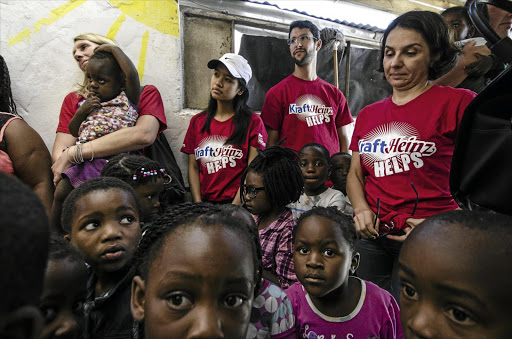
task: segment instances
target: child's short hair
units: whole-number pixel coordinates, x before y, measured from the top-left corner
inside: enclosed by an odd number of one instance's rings
[[[344,214],[335,207],[331,206],[332,207],[316,207],[302,214],[297,221],[297,224],[292,233],[294,243],[295,241],[295,237],[303,222],[307,218],[313,216],[318,216],[323,217],[335,223],[342,233],[344,238],[350,246],[351,251],[354,251],[356,247],[359,240],[359,236],[354,226],[354,223],[352,218]]]
[[[264,186],[267,197],[271,206],[283,207],[290,203],[298,200],[303,191],[304,181],[301,170],[297,163],[298,159],[297,155],[291,149],[278,146],[273,146],[263,150],[258,150],[258,154],[255,158],[249,165],[243,174],[241,180],[241,185],[244,185],[247,173],[251,171],[260,175]]]
[[[49,230],[49,220],[44,207],[40,200],[30,188],[17,179],[4,173],[0,173],[0,218],[1,222],[0,233],[0,290],[5,292],[0,303],[0,316],[25,305],[38,305],[43,286],[44,273],[47,261]]]
[[[85,268],[85,262],[80,252],[76,250],[72,245],[61,236],[54,234],[50,236],[49,243],[48,258],[48,262],[52,261],[65,260],[71,262],[83,263]]]
[[[332,159],[337,156],[340,156],[345,157],[349,159],[350,159],[352,158],[351,154],[344,152],[337,152],[330,156],[330,159]]]
[[[155,181],[159,178],[166,179],[166,174],[165,169],[156,162],[146,157],[129,154],[120,154],[108,160],[101,172],[101,177],[115,177],[127,183],[133,187],[146,183],[150,181]]]
[[[240,227],[240,223],[246,224],[241,217],[234,216],[219,206],[208,203],[183,203],[166,210],[153,224],[148,227],[141,239],[138,247],[133,257],[133,266],[137,267],[138,273],[145,279],[147,278],[150,266],[160,251],[167,237],[179,228],[184,226],[199,225],[209,226],[220,225],[240,235],[240,240],[245,242],[250,249],[254,265],[254,269],[255,289],[258,291],[261,279],[261,260],[258,256],[257,249],[253,236],[248,232],[246,228]]]
[[[91,179],[85,182],[71,192],[63,203],[61,220],[63,229],[69,234],[71,231],[71,225],[74,214],[76,211],[76,201],[82,197],[94,191],[106,191],[112,189],[118,189],[126,192],[132,195],[136,205],[137,214],[141,215],[141,207],[136,193],[131,186],[119,179],[111,177],[99,177],[97,178]]]
[[[472,26],[472,22],[470,18],[468,13],[468,9],[462,6],[454,6],[456,7],[451,7],[442,12],[440,15],[444,17],[446,15],[453,14],[463,18],[468,26]]]
[[[309,147],[315,147],[319,149],[322,156],[323,156],[328,162],[330,158],[330,154],[328,150],[325,146],[315,142],[305,144],[301,149],[300,148],[299,155],[304,152],[303,151],[303,150]]]
[[[126,80],[126,79],[125,75],[120,66],[117,60],[111,53],[103,51],[97,51],[89,58],[89,62],[95,60],[101,60],[110,62],[111,66],[110,72],[111,70],[112,74],[119,74],[117,75],[121,78],[118,79],[124,84]]]
[[[492,212],[456,210],[447,212],[440,213],[428,218],[417,227],[418,230],[428,227],[438,226],[445,227],[446,224],[453,224],[473,230],[480,231],[489,235],[494,235],[498,238],[502,238],[507,236],[512,236],[510,229],[512,225],[512,216],[504,215]]]

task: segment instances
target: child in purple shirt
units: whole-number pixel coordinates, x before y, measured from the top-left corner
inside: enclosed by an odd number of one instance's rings
[[[359,263],[359,254],[354,251],[358,238],[352,220],[333,207],[318,207],[305,213],[299,218],[294,234],[294,255],[295,271],[300,283],[295,283],[286,291],[293,305],[293,311],[296,318],[296,337],[311,339],[318,338],[403,338],[398,305],[393,297],[386,291],[372,283],[348,275],[354,273]]]

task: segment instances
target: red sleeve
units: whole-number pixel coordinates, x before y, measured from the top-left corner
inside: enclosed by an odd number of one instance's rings
[[[348,103],[342,92],[338,90],[338,102],[339,104],[335,122],[336,128],[340,128],[341,127],[349,124],[353,122],[354,121],[350,112],[349,109]]]
[[[75,114],[78,108],[78,103],[84,98],[75,92],[70,92],[65,98],[62,104],[59,119],[59,123],[56,132],[67,133],[65,134],[70,134],[69,127],[68,129],[68,124]]]
[[[263,150],[265,149],[268,136],[262,120],[256,113],[253,113],[251,120],[251,125],[249,133],[250,133],[249,138],[249,146],[259,149]]]
[[[146,115],[152,115],[158,120],[160,124],[159,133],[167,129],[167,125],[163,103],[161,96],[158,90],[155,86],[151,85],[145,85],[140,97],[140,101],[138,107],[139,116]]]
[[[267,92],[261,112],[261,118],[264,124],[265,125],[274,130],[280,131],[283,121],[283,113],[281,109],[281,101],[276,98],[274,91],[272,89]]]
[[[190,121],[190,123],[185,136],[181,150],[181,152],[185,153],[186,154],[193,154],[196,147],[196,141],[195,139],[196,135],[199,135],[201,126],[198,129],[197,124],[198,119],[202,113],[196,114]]]

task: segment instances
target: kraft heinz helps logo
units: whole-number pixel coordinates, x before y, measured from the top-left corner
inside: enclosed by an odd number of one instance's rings
[[[296,103],[289,104],[289,114],[296,114],[299,119],[305,121],[309,127],[326,123],[329,123],[333,114],[333,108],[326,106],[321,100],[321,99],[314,95],[307,94],[301,96],[297,98]]]
[[[235,167],[237,159],[243,159],[243,151],[231,145],[223,145],[228,138],[219,136],[213,136],[203,140],[194,151],[196,160],[200,159],[202,166],[206,167],[208,174],[213,174],[226,167]]]
[[[376,177],[382,177],[408,171],[413,167],[420,168],[424,165],[423,157],[428,157],[434,154],[437,150],[435,143],[421,140],[418,131],[411,124],[394,122],[389,124],[378,126],[364,136],[358,143],[358,150],[365,165],[374,169],[374,173]]]

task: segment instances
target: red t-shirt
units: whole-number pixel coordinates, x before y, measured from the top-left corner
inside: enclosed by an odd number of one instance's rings
[[[413,100],[401,106],[394,104],[391,97],[365,107],[358,116],[350,147],[352,151],[359,152],[362,173],[365,178],[365,197],[373,212],[377,213],[377,198],[380,198],[380,210],[379,217],[383,223],[400,228],[406,227],[405,220],[411,216],[416,200],[416,195],[411,185],[413,183],[418,193],[419,201],[413,218],[426,218],[432,215],[457,208],[457,204],[451,196],[449,186],[449,174],[456,136],[464,110],[477,94],[466,89],[456,89],[449,87],[434,86]]]
[[[164,108],[160,93],[156,87],[152,85],[146,85],[141,94],[138,107],[139,117],[145,115],[151,115],[158,119],[160,126],[159,133],[163,131],[167,128]],[[75,92],[71,92],[64,99],[61,109],[57,131],[63,133],[70,134],[68,124],[75,114],[79,107],[78,103],[85,98]]]
[[[336,129],[353,122],[346,99],[339,89],[319,78],[313,81],[306,81],[290,75],[273,87],[267,92],[261,114],[262,119],[265,125],[274,130],[280,131],[279,139],[287,138],[282,145],[299,151],[306,143],[315,142],[323,145],[333,154],[340,151],[339,137]]]
[[[258,149],[265,149],[267,138],[267,134],[261,118],[253,112],[245,141],[242,145],[225,145],[225,142],[234,130],[233,117],[226,121],[222,122],[212,119],[210,126],[210,134],[201,131],[205,123],[207,115],[205,111],[192,117],[181,150],[185,154],[194,154],[199,168],[201,195],[205,200],[214,202],[228,200],[234,198],[240,185],[241,176],[248,164],[249,145]]]

